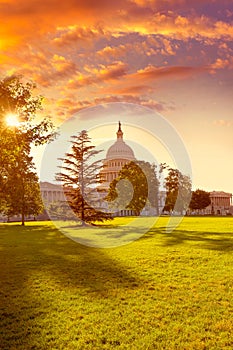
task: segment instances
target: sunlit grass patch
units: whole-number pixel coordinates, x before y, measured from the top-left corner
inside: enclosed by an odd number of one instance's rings
[[[138,239],[147,232],[150,228],[154,226],[158,218],[154,217],[128,217],[124,218],[116,218],[112,221],[105,224],[86,225],[82,226],[80,222],[70,221],[53,221],[56,226],[63,234],[77,242],[91,247],[103,248],[107,248],[121,246],[132,242]]]
[[[49,222],[28,223],[24,228],[16,224],[0,225],[1,270],[0,295],[1,300],[0,313],[1,349],[121,349],[152,349],[233,349],[233,277],[232,273],[233,259],[233,218],[185,218],[177,229],[169,234],[166,230],[167,218],[160,218],[154,227],[139,239],[130,244],[109,249],[91,248],[77,243],[67,238]],[[112,221],[111,225],[124,225],[124,217]]]

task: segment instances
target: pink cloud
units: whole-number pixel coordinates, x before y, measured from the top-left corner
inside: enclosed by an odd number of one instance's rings
[[[71,116],[79,111],[84,108],[92,107],[93,106],[107,103],[118,102],[124,102],[138,104],[157,111],[162,112],[166,110],[171,109],[171,107],[164,102],[159,102],[152,99],[147,99],[140,96],[128,95],[105,95],[107,96],[96,97],[93,99],[85,100],[65,99],[61,99],[56,102],[56,106],[57,114],[61,120],[63,120]]]
[[[137,72],[131,75],[132,80],[133,79],[138,79],[146,81],[151,80],[162,78],[168,78],[173,77],[179,79],[181,79],[186,78],[195,74],[203,72],[207,70],[207,67],[181,66],[157,67],[150,65],[142,69],[138,70]]]

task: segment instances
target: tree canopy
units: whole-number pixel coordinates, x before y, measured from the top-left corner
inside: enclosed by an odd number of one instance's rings
[[[191,210],[200,210],[204,209],[211,204],[210,195],[210,193],[203,190],[197,189],[197,190],[192,192],[192,196],[191,201],[189,206]]]
[[[53,124],[49,118],[43,118],[39,121],[36,121],[37,114],[42,108],[42,96],[38,95],[34,95],[35,84],[31,82],[25,82],[21,76],[11,76],[0,80],[0,140],[1,144],[0,153],[0,209],[4,214],[13,215],[21,213],[22,217],[22,224],[24,224],[24,216],[31,213],[35,214],[40,211],[41,205],[39,198],[39,189],[38,178],[36,174],[32,157],[30,156],[31,146],[44,144],[54,139],[55,135]],[[8,116],[12,116],[17,120],[17,124],[9,125],[7,123]]]
[[[110,185],[109,192],[106,198],[109,202],[114,201],[115,210],[119,211],[125,208],[134,211],[136,215],[140,215],[140,213],[147,204],[157,209],[158,211],[158,192],[159,182],[156,175],[156,166],[145,161],[130,161],[129,163],[125,164],[119,173],[117,178],[112,181]]]
[[[167,193],[165,202],[164,211],[168,211],[170,212],[174,210],[174,209],[181,214],[182,212],[187,210],[188,208],[191,197],[191,190],[192,184],[189,176],[183,174],[177,169],[169,168],[167,177],[165,179],[165,185]]]
[[[78,218],[80,219],[82,224],[88,223],[92,224],[97,221],[101,222],[105,220],[111,219],[111,215],[108,213],[101,210],[101,200],[100,195],[98,192],[98,187],[101,182],[100,175],[100,171],[102,167],[102,162],[94,159],[101,151],[96,150],[94,145],[91,145],[91,141],[86,130],[82,130],[78,135],[72,136],[71,141],[71,150],[65,154],[65,158],[60,159],[63,163],[60,167],[61,171],[56,176],[57,181],[61,182],[62,184],[70,207]]]

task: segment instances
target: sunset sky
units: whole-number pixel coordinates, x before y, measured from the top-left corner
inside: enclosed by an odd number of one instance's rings
[[[192,163],[194,188],[233,192],[233,64],[233,5],[231,0],[198,0],[194,1],[184,0],[120,0],[116,1],[102,0],[68,0],[60,2],[52,0],[41,1],[37,0],[0,0],[0,77],[10,74],[21,74],[27,79],[35,81],[37,85],[37,92],[45,96],[44,113],[52,117],[57,126],[83,108],[110,102],[128,102],[148,107],[162,114],[174,127],[184,142]]]

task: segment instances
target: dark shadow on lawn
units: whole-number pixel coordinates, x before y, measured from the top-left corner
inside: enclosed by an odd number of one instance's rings
[[[227,232],[201,232],[176,229],[171,232],[167,232],[165,227],[159,227],[158,229],[154,228],[150,229],[147,234],[146,234],[141,238],[144,239],[151,238],[152,235],[160,235],[161,241],[162,241],[161,246],[173,246],[186,243],[191,243],[195,246],[199,248],[214,250],[223,251],[227,252],[233,250],[233,233]]]
[[[69,287],[76,287],[81,284],[90,290],[101,291],[106,288],[106,281],[112,279],[122,287],[128,288],[131,282],[135,283],[135,276],[131,276],[126,267],[120,265],[118,261],[113,261],[107,253],[108,250],[96,248],[91,248],[72,241],[62,234],[55,228],[51,226],[42,225],[34,226],[27,226],[23,227],[14,225],[14,234],[12,238],[12,242],[8,245],[22,253],[25,250],[24,258],[28,257],[28,262],[31,261],[30,267],[43,269],[43,267],[50,271],[57,281],[64,281],[63,274],[68,282]],[[10,227],[6,225],[0,227],[0,240],[1,238],[1,233]],[[80,279],[83,274],[86,278]],[[24,238],[26,233],[27,239]],[[15,257],[17,259],[17,251]],[[97,278],[101,275],[101,279]],[[37,264],[40,259],[40,264]]]
[[[111,298],[115,291],[122,289],[126,291],[134,289],[142,282],[135,273],[131,273],[129,269],[110,257],[104,249],[91,248],[77,244],[60,233],[55,227],[43,225],[22,227],[17,225],[0,225],[0,243],[2,247],[0,264],[1,278],[0,298],[1,302],[0,315],[2,334],[1,349],[17,348],[22,349],[40,349],[35,344],[40,344],[42,328],[37,335],[32,331],[40,318],[46,317],[50,309],[50,302],[55,300],[58,304],[60,295],[57,291],[78,297],[75,302],[79,303],[78,295],[100,303],[105,299]],[[51,281],[55,289],[51,289]]]

